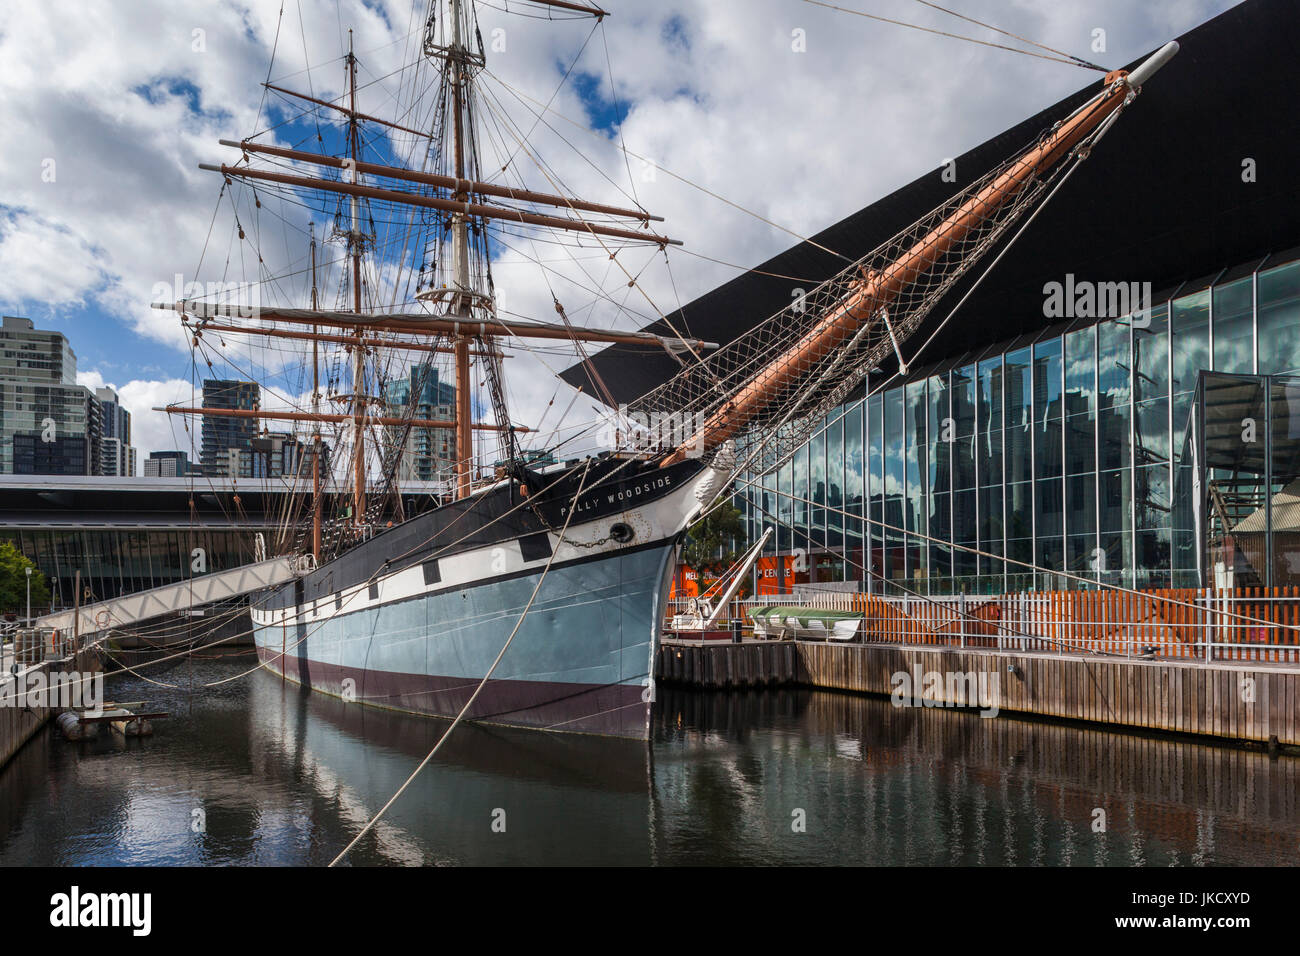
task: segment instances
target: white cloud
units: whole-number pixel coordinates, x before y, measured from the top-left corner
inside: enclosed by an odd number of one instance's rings
[[[260,240],[264,274],[297,273],[264,289],[264,302],[305,305],[306,210],[271,197],[257,210],[247,188],[230,191],[213,220],[220,180],[196,165],[234,157],[217,139],[238,138],[269,125],[260,84],[275,46],[273,79],[326,98],[340,95],[349,25],[362,67],[361,109],[388,116],[432,70],[396,72],[419,48],[424,0],[309,0],[281,5],[273,0],[156,0],[90,5],[69,0],[18,0],[0,7],[0,113],[7,135],[0,175],[0,302],[6,306],[95,304],[121,325],[125,352],[133,334],[174,347],[176,363],[163,374],[131,379],[118,390],[135,417],[135,441],[143,452],[176,446],[184,435],[150,408],[189,394],[189,340],[172,315],[147,308],[155,283],[259,276],[252,240],[238,241],[231,202],[246,233]],[[1095,74],[784,0],[666,0],[660,3],[612,3],[614,15],[591,36],[575,71],[607,94],[611,61],[620,101],[630,110],[620,132],[630,149],[796,233],[814,233],[1091,81]],[[577,262],[564,263],[563,248],[510,235],[493,270],[510,312],[553,321],[552,289],[578,325],[630,327],[707,291],[737,272],[693,253],[749,267],[795,242],[793,238],[662,173],[647,182],[641,163],[626,160],[609,138],[590,137],[551,115],[552,133],[515,99],[503,83],[546,102],[592,25],[511,17],[485,6],[479,12],[485,43],[503,27],[507,51],[490,52],[481,111],[495,131],[483,139],[485,175],[619,204],[631,193],[667,222],[655,226],[688,244],[669,253],[670,271],[656,251],[629,250],[618,257],[655,305],[627,286],[627,276],[588,240]],[[1115,67],[1231,5],[1230,0],[1146,3],[967,0],[961,11]],[[544,359],[522,354],[506,363],[517,421],[535,426],[553,394],[547,433],[573,395],[550,375],[575,359],[570,350],[547,349]],[[226,355],[240,373],[277,379],[282,392],[305,392],[305,348],[208,341],[208,354]],[[892,0],[872,12],[997,41],[1001,38],[906,0]],[[534,134],[532,149],[546,162],[550,179],[517,150],[493,110]],[[583,118],[587,106],[570,82],[556,93],[552,106],[564,116]],[[321,294],[330,307],[338,291],[338,271],[322,267]],[[396,280],[391,262],[377,281],[387,300]],[[591,401],[582,397],[568,420],[591,419]],[[1108,51],[1091,52],[1093,29],[1106,29]],[[805,30],[807,52],[791,50],[794,29]],[[514,155],[509,174],[498,174],[503,155]],[[338,256],[337,246],[322,245],[322,257]],[[381,225],[381,241],[401,234]],[[341,360],[331,351],[326,374]],[[528,260],[546,259],[547,274]]]

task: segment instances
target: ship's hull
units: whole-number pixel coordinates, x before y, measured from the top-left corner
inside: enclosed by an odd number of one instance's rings
[[[559,534],[571,500],[552,493],[549,508],[520,509],[512,488],[500,488],[456,506],[455,515],[423,515],[320,568],[304,581],[282,588],[252,610],[258,656],[271,670],[312,689],[364,704],[444,717],[456,716],[475,692],[509,638],[510,646],[467,713],[469,719],[538,729],[642,738],[648,735],[654,657],[677,540],[698,503],[696,493],[710,473],[691,468],[619,472],[579,498],[562,540]]]

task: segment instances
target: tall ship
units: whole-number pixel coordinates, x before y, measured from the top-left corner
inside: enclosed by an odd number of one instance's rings
[[[493,275],[503,250],[527,232],[565,239],[546,248],[605,260],[642,292],[618,254],[630,247],[665,253],[679,242],[655,231],[660,220],[639,206],[569,197],[522,127],[509,126],[482,85],[488,58],[473,0],[431,2],[415,60],[401,78],[403,97],[383,116],[360,110],[359,58],[348,44],[344,95],[330,99],[268,81],[265,89],[295,106],[293,129],[316,130],[309,147],[283,144],[274,125],[256,135],[221,143],[240,152],[236,161],[203,167],[220,175],[242,242],[251,228],[238,217],[258,215],[272,195],[333,216],[325,247],[337,251],[333,303],[322,307],[314,226],[307,259],[292,274],[310,279],[309,303],[249,307],[201,295],[155,306],[177,310],[195,348],[241,334],[293,348],[311,375],[311,388],[295,409],[169,406],[173,413],[291,423],[310,432],[301,504],[270,549],[309,555],[307,573],[254,599],[251,613],[258,656],[264,668],[316,691],[375,707],[548,730],[646,739],[649,733],[655,657],[678,546],[691,524],[731,497],[738,474],[768,470],[798,447],[821,418],[889,358],[906,370],[910,339],[949,290],[1018,229],[1096,144],[1176,46],[1172,43],[1133,72],[1110,72],[1092,99],[921,219],[770,317],[755,316],[750,332],[720,347],[691,337],[578,325],[555,299],[557,323],[507,313]],[[566,459],[547,446],[523,447],[533,433],[512,419],[507,351],[528,348],[568,346],[584,361],[589,343],[664,349],[677,359],[679,371],[651,393],[589,425],[605,435],[605,450]],[[444,462],[446,479],[430,505],[414,514],[401,492],[414,458]],[[510,11],[600,22],[610,13],[586,2],[519,0]],[[419,400],[436,362],[444,362],[455,385]],[[446,454],[434,455],[411,436],[445,436]],[[488,142],[509,154],[505,165],[487,165],[481,153]],[[548,126],[545,97],[537,103],[535,128]],[[527,167],[545,182],[510,184]],[[588,362],[594,396],[606,390]],[[259,287],[278,283],[259,268]],[[391,401],[400,377],[405,399]]]

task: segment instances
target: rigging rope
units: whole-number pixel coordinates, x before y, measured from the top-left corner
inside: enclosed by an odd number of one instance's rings
[[[821,0],[804,0],[804,2],[836,11],[855,15],[869,19],[985,46],[1000,49],[1046,60],[1103,72],[1108,72],[1105,68],[1095,65],[1069,54],[1062,54],[1058,56],[1049,56],[1031,51],[951,33],[944,31],[835,5]],[[989,27],[1007,35],[1015,36],[994,27]],[[952,13],[964,19],[970,19],[959,14]],[[1035,46],[1043,46],[1035,42]]]

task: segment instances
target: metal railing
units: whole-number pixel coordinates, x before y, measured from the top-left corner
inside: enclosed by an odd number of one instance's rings
[[[719,619],[719,629],[731,626],[722,622],[742,618],[747,634],[752,630],[751,612],[754,607],[779,604],[863,613],[863,623],[856,642],[936,645],[1020,651],[1078,652],[1140,658],[1172,658],[1218,662],[1300,663],[1300,588],[1242,588],[1225,591],[1187,588],[1139,592],[1106,590],[1029,591],[998,595],[888,596],[803,589],[794,593],[763,595],[734,600]],[[690,598],[669,601],[668,617],[689,610]]]
[[[20,669],[47,662],[67,660],[86,647],[89,640],[87,635],[76,637],[70,631],[54,628],[35,628],[17,627],[10,629],[0,637],[0,658],[6,662],[6,673],[10,673],[15,665]]]

